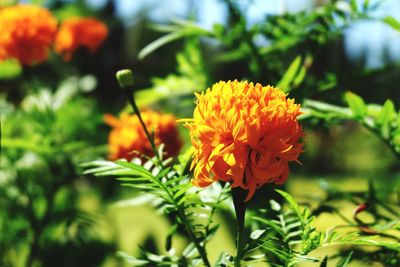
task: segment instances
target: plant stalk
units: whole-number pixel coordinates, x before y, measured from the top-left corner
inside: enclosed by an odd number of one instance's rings
[[[184,211],[175,199],[173,193],[167,188],[165,184],[158,180],[156,180],[159,185],[163,188],[170,198],[171,202],[174,204],[177,209],[178,215],[180,218],[189,236],[189,239],[192,241],[196,248],[203,262],[205,267],[211,267],[211,265],[208,259],[207,254],[205,247],[205,241],[202,245],[197,237],[195,236],[194,231],[192,226],[188,220]]]
[[[144,131],[148,140],[150,143],[153,153],[157,159],[158,163],[162,166],[162,160],[159,156],[157,152],[156,146],[154,140],[154,136],[150,134],[150,133],[147,128],[141,115],[141,113],[136,103],[132,93],[133,91],[130,86],[126,88],[123,88],[127,98],[134,111],[134,112],[137,116]]]
[[[138,118],[145,133],[147,138],[148,139],[150,143],[154,154],[157,155],[156,151],[156,147],[155,145],[153,136],[150,134],[145,124],[141,115],[141,113],[132,95],[132,90],[126,90],[126,94],[129,102]]]
[[[237,250],[234,262],[234,266],[236,267],[240,267],[241,265],[241,260],[243,256],[244,250],[246,244],[245,229],[245,214],[247,206],[245,201],[244,203],[247,193],[247,191],[239,187],[236,187],[231,190],[232,194],[233,202],[235,209],[236,216],[237,220],[238,231],[237,238]]]

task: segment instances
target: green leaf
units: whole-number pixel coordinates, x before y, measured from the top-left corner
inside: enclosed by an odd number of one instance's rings
[[[395,30],[398,31],[400,31],[400,22],[393,17],[391,16],[386,16],[383,20],[383,21]]]
[[[346,92],[345,95],[345,99],[351,110],[355,118],[361,119],[362,118],[367,114],[367,107],[363,99],[359,96],[351,92]]]
[[[271,209],[277,212],[279,212],[281,209],[281,205],[277,202],[275,200],[271,199],[270,201]]]
[[[143,59],[151,53],[162,46],[168,43],[179,39],[183,37],[184,35],[185,34],[181,31],[175,31],[177,32],[172,32],[166,35],[165,35],[158,39],[152,42],[146,46],[140,51],[138,55],[139,59]]]
[[[387,99],[382,108],[376,119],[376,123],[379,125],[387,125],[392,119],[395,115],[395,107],[393,103],[390,99]]]
[[[163,169],[159,172],[155,178],[155,179],[159,180],[168,174],[171,169],[171,168],[168,167],[168,168]]]
[[[303,81],[306,76],[307,72],[307,69],[305,67],[301,67],[300,70],[297,75],[293,81],[293,85],[294,87],[298,87]]]
[[[258,217],[253,217],[254,220],[261,222],[266,225],[270,227],[272,231],[276,232],[278,234],[282,237],[286,236],[284,232],[275,221]]]
[[[358,8],[357,7],[357,1],[355,0],[351,0],[350,3],[351,8],[353,12],[357,12]]]
[[[139,165],[133,163],[122,161],[116,161],[115,163],[122,166],[130,169],[137,172],[138,174],[142,174],[144,176],[152,178],[153,176],[150,172],[143,167]]]
[[[136,258],[124,252],[118,252],[117,251],[116,256],[121,258],[126,262],[132,265],[133,266],[148,266],[150,262],[149,261]]]
[[[139,59],[144,59],[148,55],[157,49],[166,44],[184,37],[187,36],[196,36],[200,35],[205,36],[213,34],[207,30],[200,27],[191,21],[181,20],[176,20],[177,27],[172,27],[174,26],[169,27],[173,31],[167,34],[152,42],[146,46],[140,51],[138,55]],[[164,26],[162,31],[166,31],[167,27],[168,26]]]
[[[213,32],[217,39],[218,38],[222,38],[225,30],[223,25],[221,24],[217,24],[216,22],[213,26]]]
[[[17,60],[6,60],[1,62],[0,63],[0,80],[3,79],[10,79],[14,78],[18,76],[22,73],[22,68],[18,62]]]
[[[277,192],[285,198],[285,199],[289,204],[289,205],[298,216],[300,218],[302,218],[300,209],[297,203],[293,197],[289,194],[281,190],[277,189],[276,188],[276,192]]]
[[[343,258],[338,262],[337,267],[347,267],[351,260],[353,253],[353,251],[351,251],[348,255]]]
[[[258,229],[254,231],[250,234],[250,237],[251,239],[256,240],[260,238],[266,231],[265,229]]]
[[[289,92],[290,90],[289,86],[295,78],[301,67],[302,60],[301,56],[297,56],[291,63],[280,81],[278,82],[277,87],[285,92]]]

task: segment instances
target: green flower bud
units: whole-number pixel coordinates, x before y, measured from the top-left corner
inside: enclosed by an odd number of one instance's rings
[[[120,87],[124,89],[128,87],[133,85],[133,75],[131,70],[127,69],[125,69],[117,71],[116,76],[116,78]]]

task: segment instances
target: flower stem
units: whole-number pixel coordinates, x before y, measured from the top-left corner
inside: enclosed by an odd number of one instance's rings
[[[158,183],[160,187],[162,187],[169,197],[171,202],[175,206],[178,213],[178,217],[180,217],[180,219],[186,230],[190,240],[192,241],[198,252],[200,257],[201,258],[203,262],[205,267],[211,267],[211,265],[208,259],[206,250],[205,245],[205,240],[202,244],[200,241],[196,236],[192,225],[189,221],[186,215],[183,207],[178,203],[170,189],[162,182],[161,181],[156,179],[156,183]]]
[[[126,88],[125,92],[129,102],[138,118],[145,133],[147,138],[149,141],[154,154],[158,159],[158,154],[156,148],[153,136],[150,134],[145,124],[141,115],[141,113],[136,103],[132,94],[132,90],[127,90]]]
[[[236,267],[240,267],[241,265],[241,260],[243,256],[245,246],[246,242],[245,235],[245,214],[247,206],[245,201],[244,203],[244,201],[246,197],[247,191],[239,187],[235,187],[237,188],[232,188],[232,196],[235,209],[238,226],[237,243],[237,250],[234,262],[234,266]]]
[[[153,153],[157,159],[158,163],[162,166],[162,160],[157,152],[156,146],[154,140],[154,135],[150,134],[150,133],[147,128],[141,115],[141,113],[137,105],[133,96],[133,88],[132,90],[133,80],[132,73],[130,70],[127,69],[116,72],[116,77],[119,85],[123,90],[127,98],[129,103],[132,107],[139,120],[140,123],[151,146]]]

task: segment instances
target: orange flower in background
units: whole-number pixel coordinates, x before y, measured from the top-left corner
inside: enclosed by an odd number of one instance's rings
[[[67,61],[71,59],[73,53],[80,47],[84,47],[88,49],[93,54],[103,42],[108,34],[108,30],[105,24],[98,20],[94,18],[71,18],[63,21],[59,31],[56,38],[55,44],[55,48],[56,52],[63,55],[65,60]]]
[[[104,119],[107,124],[113,128],[109,135],[109,157],[111,160],[115,160],[123,158],[130,160],[141,155],[153,156],[153,151],[144,131],[136,115],[132,115],[124,113],[120,117],[119,119],[109,114],[106,114]],[[148,110],[140,112],[147,129],[151,132],[153,129],[155,133],[155,141],[156,147],[162,143],[165,144],[165,151],[167,152],[167,156],[177,156],[182,144],[180,140],[175,116],[168,114],[163,114]]]
[[[57,31],[57,21],[47,9],[37,6],[21,4],[20,5],[10,6],[0,9],[0,60],[11,59],[13,58],[18,60],[21,64],[28,65],[45,61],[47,59],[49,49],[53,42]]]
[[[287,179],[289,171],[288,161],[297,161],[299,155],[302,151],[302,144],[300,140],[303,135],[302,129],[297,120],[300,113],[300,105],[296,104],[293,99],[287,99],[284,92],[274,87],[244,82],[240,82],[236,81],[221,82],[214,84],[212,88],[201,94],[196,94],[197,100],[197,105],[194,111],[193,120],[185,125],[189,130],[195,151],[191,168],[194,169],[193,185],[204,187],[216,181],[220,180],[232,183],[232,187],[240,187],[249,191],[246,201],[252,197],[256,189],[264,184],[273,182],[281,184]]]

